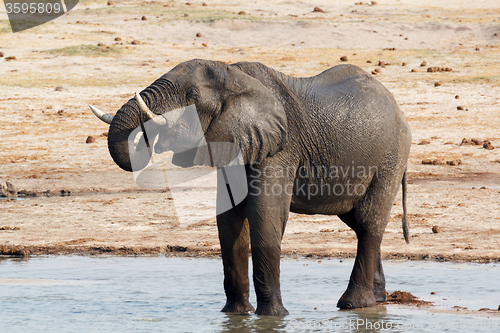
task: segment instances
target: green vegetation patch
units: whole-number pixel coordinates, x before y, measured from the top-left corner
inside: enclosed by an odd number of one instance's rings
[[[121,53],[124,49],[121,47],[113,45],[109,46],[82,45],[77,45],[75,46],[70,46],[56,49],[52,49],[44,51],[44,52],[55,55],[72,56],[98,57],[101,56],[108,56]]]

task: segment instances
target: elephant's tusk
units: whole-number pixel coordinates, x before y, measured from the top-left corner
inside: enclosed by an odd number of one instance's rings
[[[160,125],[161,126],[167,125],[167,121],[164,117],[155,115],[147,106],[140,95],[141,94],[135,93],[135,98],[137,102],[142,113],[143,113],[151,120],[156,124]]]
[[[91,110],[99,119],[108,124],[112,124],[111,123],[113,119],[113,116],[110,115],[96,108],[91,105],[89,105],[89,106]]]

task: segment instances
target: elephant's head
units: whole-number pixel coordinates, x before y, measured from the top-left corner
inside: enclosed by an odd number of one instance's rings
[[[127,171],[137,171],[147,166],[152,154],[153,143],[158,135],[154,150],[157,154],[171,149],[174,153],[173,163],[182,166],[208,164],[207,149],[186,149],[194,146],[192,141],[203,139],[195,135],[194,123],[201,124],[200,132],[207,143],[218,142],[229,142],[235,145],[220,145],[220,147],[235,146],[240,150],[245,164],[256,163],[280,151],[286,141],[287,121],[283,106],[275,94],[256,79],[240,70],[238,66],[203,60],[192,60],[178,65],[121,107],[113,117],[91,107],[92,111],[102,120],[109,123],[108,146],[111,156],[118,166]],[[180,118],[175,116],[176,110],[194,105],[199,121],[193,122],[186,114]],[[228,153],[217,152],[218,157]],[[133,140],[136,136],[140,137],[137,143]]]

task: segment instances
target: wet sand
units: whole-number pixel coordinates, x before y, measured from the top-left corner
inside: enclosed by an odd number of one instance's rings
[[[401,196],[396,199],[382,247],[383,257],[487,262],[500,260],[500,58],[499,10],[496,1],[444,1],[430,6],[414,4],[410,1],[385,1],[376,5],[355,5],[355,1],[337,1],[314,12],[314,4],[307,2],[228,2],[170,2],[114,1],[114,6],[100,1],[82,1],[69,14],[49,23],[24,32],[12,34],[6,20],[0,22],[0,106],[0,184],[11,182],[26,200],[0,200],[0,229],[0,242],[1,253],[36,254],[58,253],[151,254],[166,253],[170,255],[215,256],[220,253],[214,216],[207,213],[206,219],[179,225],[169,191],[140,189],[135,183],[132,174],[120,170],[109,157],[106,140],[107,126],[92,115],[87,106],[91,104],[112,113],[139,91],[180,62],[197,57],[227,62],[258,61],[289,75],[310,76],[344,62],[358,65],[376,77],[394,94],[412,129],[413,141],[409,164],[408,205],[411,237],[409,246],[404,242],[401,227]],[[354,233],[336,217],[291,214],[283,242],[283,253],[290,256],[351,257],[355,254],[356,240]],[[433,226],[439,226],[441,233],[432,233]],[[190,204],[197,210],[197,197]],[[96,141],[85,143],[90,135]]]

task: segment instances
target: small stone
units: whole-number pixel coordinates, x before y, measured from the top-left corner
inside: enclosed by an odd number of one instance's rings
[[[493,150],[495,148],[491,143],[489,140],[485,140],[483,143],[483,148],[489,150]]]
[[[96,141],[94,137],[92,136],[88,136],[86,140],[87,145],[88,144],[90,143],[94,143]]]
[[[108,136],[108,132],[104,132],[100,135],[103,137],[107,137]]]
[[[371,5],[374,6],[378,4],[378,2],[376,1],[371,1]]]
[[[436,292],[432,292],[429,294],[433,295],[436,295]]]
[[[54,90],[59,92],[64,90],[64,88],[60,86],[59,86],[54,89]]]
[[[0,57],[4,57],[4,53],[2,52],[0,52]]]
[[[319,12],[323,13],[324,11],[319,7],[314,7],[313,12]]]
[[[5,58],[6,61],[17,60],[15,56],[9,56]]]
[[[461,96],[457,95],[456,94],[455,99],[459,99],[460,97]]]
[[[345,62],[349,60],[348,59],[347,56],[342,56],[340,59],[340,60]]]
[[[464,106],[457,106],[457,110],[464,110]]]
[[[114,5],[114,2],[113,1],[109,1],[108,0],[107,5],[110,6]]]
[[[196,35],[196,37],[199,37],[197,38],[202,37],[202,35],[199,31]]]
[[[480,49],[481,48],[477,47],[476,46],[475,51],[480,51]]]
[[[371,74],[373,75],[377,75],[379,73],[377,71],[373,70],[372,70]]]
[[[434,84],[435,87],[441,86],[442,85],[441,82],[436,81]]]
[[[403,61],[402,66],[407,66],[407,64],[408,63],[404,62]]]
[[[146,16],[142,16],[141,19],[142,20],[144,21],[148,19],[147,18]]]
[[[458,166],[462,164],[461,160],[459,159],[456,160],[448,161],[447,160],[446,164],[452,166]]]
[[[423,140],[419,142],[418,145],[427,145],[431,143],[429,140]]]
[[[245,11],[242,11],[238,12],[238,15],[246,15],[246,12]]]
[[[424,60],[424,62],[422,62],[420,66],[423,67],[427,66],[427,64]]]
[[[134,40],[130,43],[133,45],[137,45],[141,44],[141,42],[137,40]]]
[[[418,72],[418,70],[416,69],[411,69],[411,72]]]
[[[98,43],[97,46],[102,47],[106,45],[103,43]]]
[[[123,39],[120,37],[115,37],[114,41],[115,40],[116,41],[120,41]]]
[[[204,2],[203,1],[202,6],[209,6]]]
[[[432,232],[435,233],[439,233],[441,232],[441,228],[438,226],[433,226],[432,228]]]
[[[205,43],[202,43],[203,48],[204,47],[205,47],[209,46]]]

